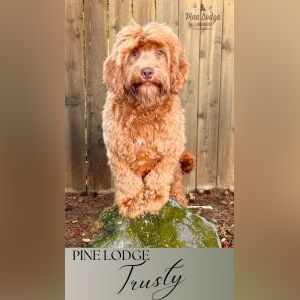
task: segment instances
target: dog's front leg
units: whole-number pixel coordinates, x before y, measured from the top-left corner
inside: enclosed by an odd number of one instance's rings
[[[145,211],[149,212],[152,214],[158,213],[164,205],[168,200],[169,196],[170,186],[172,181],[175,168],[178,163],[178,158],[170,157],[164,157],[155,167],[144,179],[145,186],[144,193],[144,198],[146,206]]]
[[[124,217],[135,218],[141,215],[144,211],[143,193],[144,185],[142,178],[133,173],[127,164],[123,160],[114,155],[110,162],[115,181],[116,189],[116,196],[115,201],[119,209],[119,214]]]

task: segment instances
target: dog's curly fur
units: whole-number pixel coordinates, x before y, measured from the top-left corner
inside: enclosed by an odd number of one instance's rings
[[[116,202],[118,206],[120,215],[135,218],[146,212],[157,214],[171,196],[184,206],[188,204],[183,184],[183,173],[191,171],[194,165],[194,157],[189,153],[184,153],[185,136],[184,115],[178,94],[182,89],[187,79],[188,73],[188,66],[181,43],[171,29],[165,25],[154,23],[150,23],[144,27],[137,25],[129,25],[119,32],[111,54],[106,60],[104,64],[103,78],[106,83],[108,92],[103,114],[103,129],[108,158],[115,179],[116,193]],[[151,76],[146,76],[143,70],[151,68]]]

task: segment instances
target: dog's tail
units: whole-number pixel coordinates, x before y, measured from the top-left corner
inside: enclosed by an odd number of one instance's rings
[[[195,158],[192,153],[187,152],[183,152],[179,160],[182,172],[188,174],[186,173],[190,173],[193,169],[195,165]]]

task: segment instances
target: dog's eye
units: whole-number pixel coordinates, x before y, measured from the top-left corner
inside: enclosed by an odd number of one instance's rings
[[[133,57],[137,57],[138,56],[138,52],[137,49],[133,49],[135,50],[132,50],[131,54]]]
[[[162,56],[164,53],[164,51],[160,49],[157,51],[157,55],[160,56]]]

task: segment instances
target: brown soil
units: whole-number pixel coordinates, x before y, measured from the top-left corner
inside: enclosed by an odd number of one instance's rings
[[[84,193],[80,195],[76,194],[66,193],[65,198],[65,247],[83,247],[85,243],[92,239],[94,234],[93,230],[95,223],[98,219],[100,212],[113,204],[113,194],[106,195],[88,194]],[[204,217],[208,220],[214,223],[217,227],[220,238],[222,243],[222,247],[226,248],[234,246],[234,198],[233,194],[227,191],[215,189],[216,190],[206,191],[202,194],[194,193],[189,193],[190,206],[210,206],[214,209],[192,208],[195,213]]]
[[[90,194],[88,195],[84,194],[80,195],[76,194],[66,193],[65,198],[65,247],[83,247],[85,243],[83,240],[88,239],[92,239],[93,235],[93,229],[96,221],[99,217],[100,212],[113,204],[113,195],[104,195]]]
[[[192,206],[198,205],[199,206],[210,206],[214,209],[207,209],[201,208],[193,209],[194,212],[210,221],[216,225],[221,242],[223,248],[234,248],[234,195],[227,190],[213,189],[215,190],[206,191],[202,194],[194,193],[189,194],[190,201],[189,205]]]

